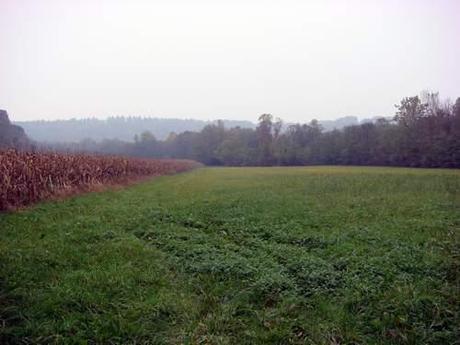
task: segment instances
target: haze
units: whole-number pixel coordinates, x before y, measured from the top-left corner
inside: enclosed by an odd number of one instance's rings
[[[40,1],[0,0],[0,108],[7,109],[14,121],[95,116],[101,118],[113,115],[135,115],[205,119],[227,118],[255,121],[259,114],[268,112],[292,122],[303,122],[313,118],[330,119],[348,115],[363,117],[394,115],[394,105],[404,96],[414,95],[425,89],[439,91],[443,97],[455,98],[460,95],[460,76],[458,64],[460,60],[460,1],[454,1],[235,1]]]

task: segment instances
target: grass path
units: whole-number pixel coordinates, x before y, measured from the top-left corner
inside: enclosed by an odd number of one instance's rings
[[[179,175],[163,177],[122,190],[94,193],[59,202],[47,202],[17,213],[0,215],[0,343],[21,343],[226,344],[377,344],[406,343],[449,344],[459,339],[459,287],[460,171],[388,168],[310,167],[306,168],[206,168]]]

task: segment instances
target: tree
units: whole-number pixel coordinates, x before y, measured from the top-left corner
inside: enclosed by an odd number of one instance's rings
[[[156,140],[155,136],[149,131],[145,131],[141,133],[140,137],[140,141],[146,143],[155,142]]]
[[[274,163],[273,140],[273,116],[270,114],[262,114],[259,118],[259,123],[256,129],[257,138],[258,140],[259,160],[259,164],[264,165],[271,165]]]
[[[417,96],[412,97],[407,97],[402,99],[400,105],[396,105],[398,110],[396,114],[394,119],[400,124],[406,127],[410,127],[412,125],[418,120],[426,115],[427,111],[427,104],[421,102],[420,98]]]
[[[460,118],[460,98],[459,96],[456,100],[456,101],[453,107],[453,116],[458,117]]]
[[[224,140],[225,136],[225,129],[223,121],[219,120],[216,124],[211,124],[204,127],[201,132],[193,146],[194,153],[196,157],[200,157],[200,160],[204,163],[210,165],[222,165],[216,153],[218,148]]]
[[[232,166],[240,166],[253,165],[256,159],[255,155],[257,147],[257,143],[255,137],[254,130],[250,129],[245,129],[238,127],[228,130],[224,140],[218,148],[216,154],[222,164]]]
[[[140,135],[136,135],[134,139],[135,141],[133,146],[131,150],[134,155],[144,157],[155,157],[159,156],[158,148],[159,144],[154,135],[149,131],[143,131]]]

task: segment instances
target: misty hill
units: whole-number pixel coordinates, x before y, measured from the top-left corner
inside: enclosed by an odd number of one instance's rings
[[[31,139],[41,142],[78,142],[84,139],[92,139],[98,141],[105,139],[117,139],[125,141],[133,141],[135,135],[149,130],[157,139],[162,140],[166,139],[171,132],[180,133],[187,131],[199,131],[209,124],[216,121],[207,121],[188,119],[149,118],[141,117],[110,117],[106,120],[94,119],[96,118],[44,121],[45,120],[16,122],[16,124],[22,126]],[[358,124],[358,118],[353,116],[349,116],[333,120],[319,121],[325,130],[328,131]],[[225,128],[237,127],[246,128],[255,128],[255,124],[249,121],[224,120]]]
[[[10,122],[8,114],[6,110],[0,110],[0,148],[16,148],[21,149],[30,146],[30,143],[24,131],[20,126],[14,125]]]
[[[355,116],[347,116],[345,117],[341,117],[334,120],[320,120],[319,123],[325,131],[330,131],[336,129],[341,129],[345,127],[359,124],[359,119]]]
[[[199,131],[213,121],[205,121],[190,119],[177,119],[155,118],[133,117],[110,117],[104,120],[94,118],[46,121],[31,121],[17,122],[17,124],[23,127],[28,135],[34,140],[42,142],[76,142],[86,139],[92,139],[98,141],[105,139],[117,139],[125,141],[134,141],[134,136],[146,131],[150,131],[157,139],[162,140],[166,139],[171,132],[179,133],[187,131]],[[224,120],[225,127],[233,127],[252,128],[256,126],[248,121],[242,121]]]

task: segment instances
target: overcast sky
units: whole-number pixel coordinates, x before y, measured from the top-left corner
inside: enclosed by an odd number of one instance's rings
[[[414,95],[425,89],[436,90],[453,100],[460,95],[460,0],[368,0],[357,1],[300,0],[264,1],[174,0],[152,1],[0,0],[0,108],[7,109],[13,120],[50,119],[93,116],[102,118],[112,115],[138,115],[206,119],[222,118],[256,120],[259,114],[269,112],[288,121],[306,121],[313,118],[328,119],[349,115],[367,117],[394,114],[394,105],[404,96]]]

